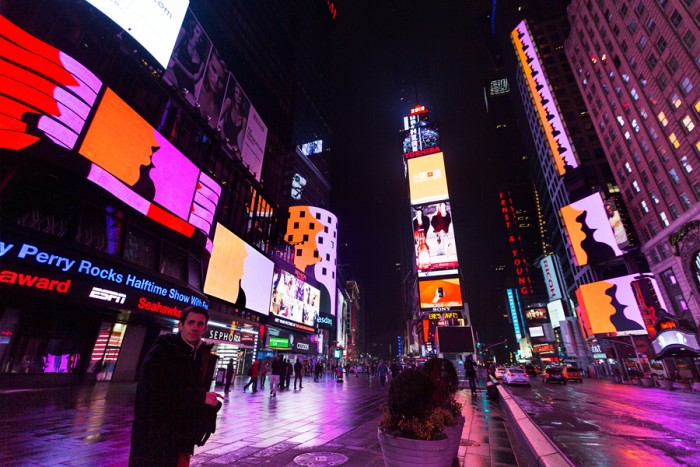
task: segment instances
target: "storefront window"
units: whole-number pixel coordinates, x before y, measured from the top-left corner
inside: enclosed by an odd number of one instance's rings
[[[97,381],[110,381],[113,375],[115,366],[117,361],[127,326],[122,323],[118,323],[102,322],[99,334],[92,352],[90,360],[90,371],[95,372]]]
[[[124,259],[128,261],[150,269],[155,271],[158,257],[158,241],[150,235],[133,227],[129,229],[126,237],[124,253]]]

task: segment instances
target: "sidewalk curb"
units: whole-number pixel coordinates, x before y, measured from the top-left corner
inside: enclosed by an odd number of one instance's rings
[[[505,389],[499,383],[498,388],[500,402],[514,434],[513,444],[515,453],[523,457],[524,464],[528,466],[569,467],[574,465],[565,455],[520,407]]]

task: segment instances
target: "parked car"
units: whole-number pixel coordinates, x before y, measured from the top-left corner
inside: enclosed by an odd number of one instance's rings
[[[547,367],[542,374],[542,381],[546,383],[552,382],[556,382],[566,384],[566,380],[562,373],[562,369],[555,367]]]
[[[502,377],[503,383],[508,385],[515,384],[519,384],[530,385],[530,379],[525,370],[515,367],[508,367]]]
[[[499,366],[495,368],[495,378],[498,379],[502,379],[502,378],[505,373],[507,369],[505,366]]]
[[[581,370],[575,367],[571,366],[563,367],[562,373],[564,378],[568,381],[577,381],[582,383],[583,379]]]

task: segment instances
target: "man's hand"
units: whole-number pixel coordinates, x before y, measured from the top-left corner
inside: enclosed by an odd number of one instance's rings
[[[207,392],[205,395],[205,404],[210,405],[215,407],[218,403],[218,399],[224,399],[224,396],[215,392]]]

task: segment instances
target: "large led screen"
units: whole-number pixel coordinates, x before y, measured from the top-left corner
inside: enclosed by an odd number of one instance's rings
[[[439,203],[427,204],[413,207],[414,216],[413,221],[414,245],[418,272],[424,272],[455,268],[458,268],[458,260],[450,201],[437,202]]]
[[[446,177],[443,153],[441,152],[407,160],[411,203],[414,205],[434,202],[447,199],[448,197],[448,189]]]
[[[335,308],[336,304],[335,295],[336,285],[337,243],[337,232],[338,224],[337,217],[331,212],[321,208],[310,206],[291,206],[289,210],[285,240],[294,246],[294,266],[319,283],[320,287],[320,306],[319,311],[332,315],[336,314]]]
[[[199,22],[190,10],[186,16],[179,34],[171,59],[163,76],[164,80],[185,94],[185,98],[207,120],[210,127],[220,133],[226,147],[237,159],[242,160],[256,179],[260,180],[264,153],[268,129],[241,86],[229,69],[220,52],[213,45]]]
[[[272,290],[272,296],[269,311],[276,316],[292,321],[310,326],[314,326],[319,312],[320,295],[318,290],[295,276],[275,266],[273,275]]]
[[[101,99],[97,97],[102,89],[102,83],[87,69],[67,55],[35,38],[0,16],[0,34],[4,41],[0,54],[5,63],[0,81],[2,117],[0,121],[0,148],[19,150],[27,148],[41,141],[48,141],[73,152],[80,137],[84,137],[78,152],[93,164],[87,164],[73,153],[65,157],[56,156],[56,161],[70,167],[146,216],[187,236],[193,236],[195,226],[209,235],[221,188],[208,176],[202,172],[110,89],[104,89]]]
[[[578,167],[578,161],[556,102],[555,96],[552,94],[545,71],[540,61],[538,51],[525,20],[523,20],[511,33],[511,38],[524,75],[538,116],[557,169],[559,175],[563,175],[572,169]]]
[[[240,308],[244,308],[267,315],[270,307],[271,291],[270,286],[272,282],[274,263],[219,223],[217,224],[213,243],[213,247],[204,285],[204,292],[212,296],[222,299],[235,305]]]
[[[560,322],[566,320],[566,318],[563,306],[563,300],[555,300],[547,304],[547,309],[550,317],[550,321],[553,328],[557,328],[560,327]]]
[[[164,68],[167,66],[181,26],[189,4],[189,0],[159,0],[155,1],[133,0],[86,0],[91,4],[104,13],[143,46]]]
[[[580,200],[562,208],[561,215],[570,240],[577,265],[581,266],[606,260],[623,254],[618,245],[607,215],[600,192],[594,194]]]
[[[431,310],[449,311],[454,308],[462,307],[463,303],[459,278],[448,278],[446,279],[437,279],[421,281],[418,282],[419,287],[420,307],[423,310]]]
[[[618,335],[647,334],[644,315],[656,315],[656,311],[649,306],[649,302],[645,295],[654,295],[659,307],[666,309],[656,281],[652,278],[633,275],[629,275],[583,285],[577,289],[576,293],[584,323],[588,334],[614,334]],[[639,281],[649,284],[653,292],[642,294],[639,285]],[[650,321],[654,319],[650,317],[645,321]]]

